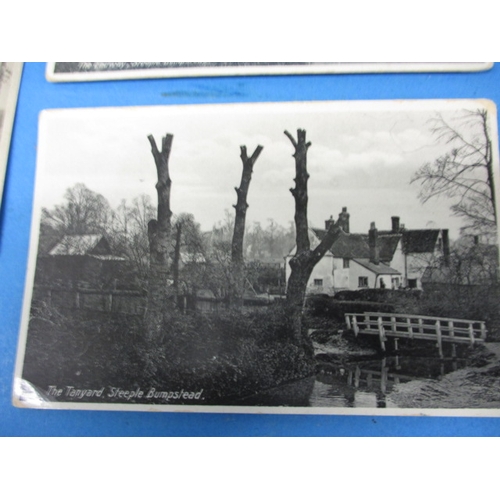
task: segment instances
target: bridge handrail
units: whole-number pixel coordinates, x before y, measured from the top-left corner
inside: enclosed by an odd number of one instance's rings
[[[344,317],[348,315],[353,316],[365,316],[367,315],[381,317],[391,317],[409,319],[417,319],[436,321],[451,321],[455,323],[476,324],[485,324],[485,321],[479,320],[471,320],[456,318],[446,318],[434,316],[424,316],[420,315],[400,314],[393,313],[375,312],[364,312],[362,313],[345,313]]]
[[[440,356],[443,357],[443,341],[454,343],[468,341],[472,346],[476,342],[485,342],[487,333],[486,326],[484,321],[414,315],[395,314],[380,312],[364,312],[362,313],[345,313],[344,315],[348,328],[353,329],[356,337],[359,333],[374,334],[379,336],[382,349],[385,351],[385,344],[388,335],[395,338],[395,345],[397,350],[397,338],[404,338],[428,340],[436,339]],[[424,325],[424,321],[432,322]],[[459,326],[460,324],[468,327]]]

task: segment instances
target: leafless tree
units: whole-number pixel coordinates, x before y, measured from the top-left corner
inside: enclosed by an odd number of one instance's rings
[[[286,304],[293,322],[293,331],[297,341],[304,341],[305,337],[302,333],[302,313],[308,281],[312,271],[331,246],[342,233],[343,216],[341,215],[336,223],[331,224],[327,233],[315,249],[311,249],[308,231],[308,220],[307,216],[308,202],[308,190],[307,185],[309,177],[307,170],[307,152],[312,143],[306,141],[306,130],[298,129],[297,134],[297,141],[288,131],[284,132],[296,150],[294,154],[296,170],[295,187],[290,190],[295,200],[296,250],[295,254],[290,261],[291,272],[287,286]]]
[[[253,167],[263,148],[260,144],[249,158],[246,146],[241,146],[241,158],[243,165],[242,176],[240,186],[235,188],[237,195],[237,202],[234,206],[235,210],[235,219],[231,250],[231,254],[235,288],[234,293],[236,301],[242,301],[244,285],[244,264],[243,247],[245,231],[246,215],[248,206],[247,197],[253,171]]]
[[[71,188],[67,189],[64,197],[66,202],[56,206],[50,210],[45,208],[42,212],[42,222],[50,225],[58,230],[61,236],[64,234],[79,234],[102,233],[106,232],[110,225],[112,220],[112,211],[108,202],[103,196],[87,188],[84,184],[79,183]]]
[[[171,220],[172,214],[170,206],[171,180],[169,172],[169,158],[174,135],[168,134],[162,138],[162,148],[160,152],[152,135],[148,136],[156,166],[158,179],[156,186],[158,197],[157,219],[150,220],[148,224],[148,234],[150,253],[150,260],[148,300],[146,320],[149,339],[154,339],[160,334],[162,319],[162,313],[168,294],[168,285],[169,257],[172,227]]]
[[[438,158],[433,162],[422,165],[410,181],[414,183],[420,183],[421,189],[419,196],[423,203],[435,197],[444,196],[452,200],[451,210],[453,214],[462,218],[464,222],[462,229],[464,234],[491,235],[495,233],[497,224],[496,201],[493,171],[492,146],[488,121],[488,112],[484,108],[473,111],[465,111],[452,122],[439,115],[432,120],[432,131],[438,140],[451,146],[450,151]]]

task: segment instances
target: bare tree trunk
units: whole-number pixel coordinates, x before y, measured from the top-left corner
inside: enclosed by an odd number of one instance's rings
[[[331,246],[342,233],[342,226],[344,219],[343,211],[335,224],[331,224],[327,233],[321,242],[315,249],[311,251],[308,230],[307,212],[308,200],[307,184],[309,177],[307,170],[307,152],[312,143],[306,141],[306,131],[299,129],[297,133],[297,140],[286,130],[285,134],[292,143],[295,149],[294,155],[296,167],[295,187],[290,190],[295,199],[295,209],[296,241],[297,251],[290,261],[291,274],[287,284],[286,305],[293,327],[293,333],[296,340],[310,347],[310,341],[307,336],[302,333],[302,314],[308,281],[313,269]]]
[[[241,146],[241,158],[243,165],[242,177],[240,187],[235,187],[237,195],[237,202],[234,206],[236,212],[231,251],[233,277],[234,283],[234,290],[231,294],[231,299],[235,299],[238,304],[242,306],[244,287],[244,268],[243,247],[246,218],[246,212],[248,207],[247,198],[249,188],[253,171],[253,166],[263,148],[259,144],[250,158],[248,157],[246,146]]]
[[[172,213],[170,207],[171,180],[169,173],[169,159],[173,137],[170,133],[162,138],[162,149],[160,153],[152,135],[148,136],[156,166],[158,179],[156,186],[158,197],[158,210],[157,220],[150,220],[148,224],[148,233],[150,256],[148,302],[146,318],[148,334],[149,339],[154,339],[160,334],[162,321],[162,311],[168,296],[168,284],[167,280],[168,270],[168,255],[170,246]]]

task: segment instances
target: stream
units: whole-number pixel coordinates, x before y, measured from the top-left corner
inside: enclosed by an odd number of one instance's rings
[[[285,406],[331,408],[500,408],[500,364],[497,357],[492,358],[490,353],[490,360],[479,367],[474,362],[474,356],[461,358],[448,358],[413,356],[392,356],[356,361],[319,364],[317,376],[271,389],[240,400],[233,404],[245,406]]]

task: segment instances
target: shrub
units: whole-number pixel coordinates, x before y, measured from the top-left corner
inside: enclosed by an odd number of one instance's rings
[[[276,306],[245,314],[236,310],[228,310],[216,315],[204,315],[197,313],[184,315],[175,310],[165,313],[163,323],[163,335],[153,342],[147,342],[143,322],[140,318],[106,314],[82,313],[67,317],[50,308],[35,311],[30,323],[23,378],[44,390],[50,385],[84,387],[112,386],[133,389],[139,387],[167,387],[173,390],[198,391],[204,388],[205,404],[243,396],[293,380],[304,378],[314,372],[314,360],[303,346],[294,344],[288,319],[283,308]]]

